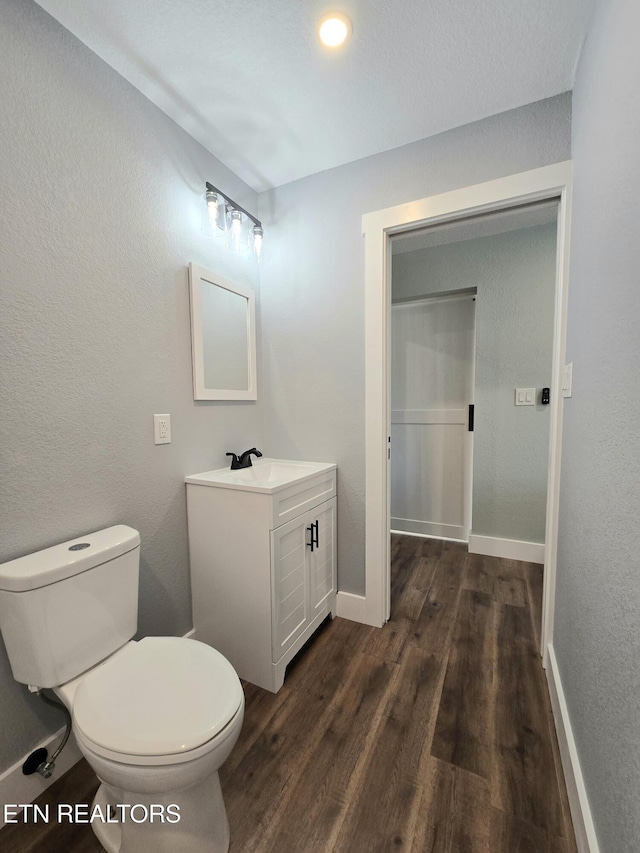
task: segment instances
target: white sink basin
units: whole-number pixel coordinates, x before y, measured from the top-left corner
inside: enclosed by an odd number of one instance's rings
[[[184,482],[212,487],[251,491],[271,494],[290,485],[310,478],[320,473],[336,468],[335,463],[323,463],[275,459],[262,457],[254,460],[251,467],[232,471],[228,467],[186,477]]]

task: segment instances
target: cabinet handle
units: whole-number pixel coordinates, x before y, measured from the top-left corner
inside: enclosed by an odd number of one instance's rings
[[[311,541],[306,543],[308,548],[309,547],[310,547],[312,553],[314,550],[314,545],[316,544],[314,538],[314,524],[312,523],[313,524],[305,529],[310,532],[311,536]]]
[[[316,520],[313,526],[315,526],[315,545],[318,549],[319,547],[319,520]]]

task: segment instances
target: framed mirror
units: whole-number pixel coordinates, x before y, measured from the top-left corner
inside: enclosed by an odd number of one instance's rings
[[[231,282],[192,263],[189,268],[194,400],[257,400],[256,364],[255,293],[249,289]]]

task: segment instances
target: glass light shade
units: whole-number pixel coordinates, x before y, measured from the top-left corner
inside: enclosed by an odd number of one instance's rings
[[[218,198],[217,193],[207,190],[205,197],[209,219],[212,227],[218,227]]]
[[[233,209],[230,214],[231,230],[231,241],[233,246],[236,250],[240,249],[242,229],[242,223],[243,217],[240,211]]]
[[[262,246],[264,233],[262,228],[256,225],[253,229],[253,248],[255,257],[259,264],[261,258]]]
[[[206,219],[203,219],[203,231],[207,231],[214,236],[216,236],[226,231],[226,213],[224,199],[217,193],[211,190],[207,190],[204,195],[206,207]]]

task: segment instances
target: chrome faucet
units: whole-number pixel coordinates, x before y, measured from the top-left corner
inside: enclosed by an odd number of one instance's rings
[[[235,470],[252,467],[251,455],[255,455],[257,457],[261,457],[263,454],[254,447],[243,452],[239,457],[234,453],[226,453],[226,455],[232,457],[231,466],[231,470]]]

